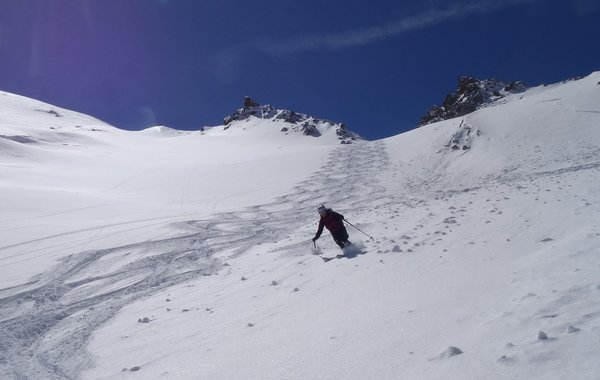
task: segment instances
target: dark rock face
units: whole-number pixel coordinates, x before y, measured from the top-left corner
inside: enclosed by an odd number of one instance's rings
[[[227,125],[234,121],[247,119],[248,117],[253,116],[266,119],[275,116],[275,109],[270,105],[261,106],[260,104],[253,99],[249,97],[245,97],[243,105],[243,108],[239,109],[232,114],[224,118],[224,124]]]
[[[243,102],[244,108],[251,108],[261,106],[259,105],[260,104],[250,97],[246,96],[244,99],[244,104]]]
[[[299,114],[293,111],[285,110],[281,110],[275,118],[281,120],[285,121],[289,123],[296,124],[302,121],[303,119],[302,115]]]
[[[255,100],[250,97],[244,97],[243,108],[237,110],[232,114],[224,118],[225,129],[229,128],[230,124],[236,121],[246,120],[252,116],[263,119],[270,119],[273,121],[282,121],[290,124],[281,129],[281,133],[299,132],[306,136],[319,137],[322,133],[319,127],[335,128],[336,134],[341,144],[348,144],[362,138],[357,134],[349,130],[344,124],[332,122],[328,120],[315,118],[306,114],[295,112],[296,111],[275,109],[272,105],[261,105]]]
[[[528,88],[520,81],[512,82],[505,82],[494,79],[481,80],[466,76],[461,76],[458,80],[458,84],[455,92],[447,95],[444,100],[442,106],[435,105],[431,107],[421,119],[418,126],[420,126],[465,115],[496,101],[503,98],[507,95],[513,93],[519,93],[524,91]]]

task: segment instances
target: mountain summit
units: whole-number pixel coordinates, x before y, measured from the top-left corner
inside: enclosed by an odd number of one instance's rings
[[[224,125],[228,128],[236,122],[242,121],[246,121],[253,117],[272,121],[286,123],[281,129],[282,133],[299,132],[307,136],[319,137],[325,132],[334,129],[338,139],[343,144],[348,144],[354,141],[363,139],[360,135],[351,131],[342,123],[337,123],[324,119],[317,118],[306,114],[284,109],[277,109],[271,105],[260,105],[257,101],[250,97],[246,96],[243,103],[243,107],[230,115],[224,118]]]
[[[444,100],[442,106],[435,105],[431,107],[421,119],[419,123],[419,126],[466,115],[493,102],[503,98],[509,94],[524,92],[527,88],[521,81],[510,82],[506,82],[495,79],[486,79],[482,80],[467,76],[460,76],[458,80],[458,84],[455,92],[447,95]]]

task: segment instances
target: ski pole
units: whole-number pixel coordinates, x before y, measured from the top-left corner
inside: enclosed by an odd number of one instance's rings
[[[316,245],[316,243],[313,239],[314,250],[313,248],[313,254],[318,255],[320,255],[319,249]]]
[[[374,240],[374,238],[358,228],[358,227],[355,226],[351,223],[345,219],[343,221],[345,222],[359,231],[367,236],[372,240]]]

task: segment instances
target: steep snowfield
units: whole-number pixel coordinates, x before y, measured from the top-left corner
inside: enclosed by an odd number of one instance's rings
[[[312,137],[280,133],[281,128],[256,120],[225,130],[221,126],[203,133],[178,133],[165,128],[126,133],[86,117],[52,107],[62,118],[38,111],[39,125],[33,125],[32,108],[48,111],[50,106],[4,94],[24,111],[0,114],[2,212],[0,226],[0,378],[169,379],[368,379],[597,379],[600,375],[600,281],[597,274],[600,264],[600,72],[581,80],[532,89],[462,118],[437,123],[384,140],[339,146],[333,136]],[[319,202],[332,207],[375,240],[350,227],[351,240],[364,246],[365,253],[327,262],[311,253]],[[339,251],[326,231],[318,243],[324,257],[333,257]],[[64,129],[66,146],[59,146],[53,125]]]

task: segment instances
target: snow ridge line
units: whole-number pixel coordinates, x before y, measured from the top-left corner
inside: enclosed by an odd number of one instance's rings
[[[386,198],[385,189],[377,184],[376,173],[390,164],[383,142],[360,142],[340,147],[332,152],[327,163],[310,177],[296,185],[291,193],[276,198],[270,203],[249,207],[241,211],[217,214],[211,219],[184,222],[187,228],[193,228],[193,234],[155,241],[150,241],[102,250],[84,252],[67,257],[52,269],[34,278],[34,282],[0,291],[0,378],[18,379],[23,378],[66,379],[78,378],[82,371],[94,365],[85,348],[94,331],[116,315],[123,307],[167,288],[203,276],[217,274],[226,265],[225,261],[243,254],[253,247],[266,241],[280,241],[287,238],[301,227],[317,220],[315,206],[321,203],[332,205],[341,212],[361,209],[362,205]],[[290,255],[306,255],[305,242],[280,247],[275,250]],[[228,256],[223,258],[216,257],[219,252],[228,252]]]

